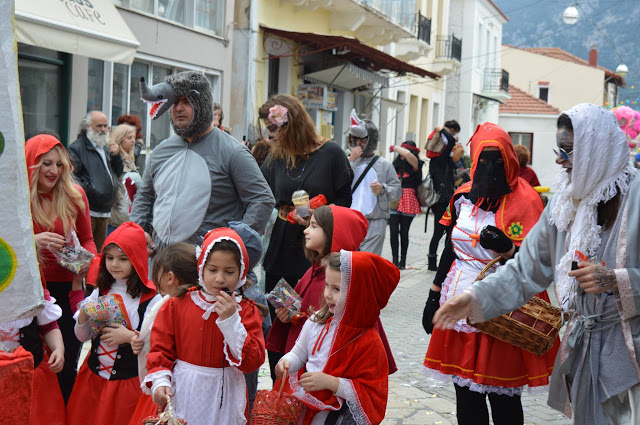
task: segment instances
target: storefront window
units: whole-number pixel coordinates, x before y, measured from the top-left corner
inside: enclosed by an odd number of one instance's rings
[[[95,110],[101,111],[103,107],[103,92],[104,70],[104,61],[96,59],[89,58],[88,69],[88,89],[87,108],[87,112]]]
[[[131,67],[130,93],[129,104],[129,115],[136,115],[140,117],[142,126],[143,136],[145,136],[144,132],[147,127],[147,121],[148,117],[146,104],[141,100],[140,87],[140,78],[143,77],[148,81],[149,65],[144,63],[134,62]]]
[[[64,65],[65,67],[64,54],[46,49],[20,44],[18,55],[18,64],[19,80],[25,137],[29,138],[41,131],[48,130],[56,132],[65,144],[67,138],[66,120],[68,119],[66,95],[63,91]]]
[[[222,34],[222,19],[224,11],[224,3],[220,2],[217,0],[196,0],[195,5],[195,22],[196,26],[212,31],[218,34]]]
[[[160,142],[169,137],[170,133],[170,111],[168,111],[151,122],[151,136],[150,141],[151,145],[151,149],[154,149]],[[172,69],[154,65],[153,67],[152,84],[157,84],[162,82],[172,73]]]
[[[128,87],[129,76],[128,75],[128,67],[129,66],[117,63],[113,63],[113,75],[111,121],[112,126],[116,126],[117,119],[120,115],[127,114]]]
[[[154,11],[154,0],[130,0],[130,6],[135,9],[152,14]]]

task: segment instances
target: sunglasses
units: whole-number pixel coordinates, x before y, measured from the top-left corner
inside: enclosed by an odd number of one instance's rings
[[[564,161],[568,161],[570,160],[570,156],[573,154],[573,150],[572,150],[568,152],[562,148],[553,148],[554,153],[557,157],[561,157]]]

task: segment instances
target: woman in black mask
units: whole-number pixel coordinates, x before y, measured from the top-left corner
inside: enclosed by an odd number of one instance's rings
[[[488,396],[494,425],[515,425],[524,423],[520,394],[525,386],[533,387],[547,385],[557,350],[557,342],[553,349],[540,357],[480,332],[461,319],[451,329],[433,330],[432,319],[439,305],[472,285],[482,268],[493,259],[500,256],[502,261],[487,272],[491,273],[514,255],[527,232],[533,227],[542,211],[542,204],[539,196],[531,186],[519,177],[519,164],[510,138],[506,132],[497,125],[486,123],[479,126],[471,140],[472,180],[456,191],[441,221],[448,229],[449,238],[425,307],[423,325],[428,333],[433,332],[424,363],[425,369],[431,376],[454,382],[457,404],[457,417],[459,425],[474,424],[489,424],[489,414],[486,402]],[[549,301],[545,292],[541,297]]]

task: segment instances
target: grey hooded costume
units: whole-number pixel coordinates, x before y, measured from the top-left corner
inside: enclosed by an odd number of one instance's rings
[[[227,226],[229,221],[241,220],[259,233],[263,232],[275,203],[272,193],[254,159],[247,148],[226,133],[214,128],[208,132],[213,120],[213,106],[210,84],[202,73],[187,71],[170,76],[165,83],[151,87],[141,84],[142,99],[153,104],[151,117],[156,118],[182,95],[186,96],[193,108],[193,119],[186,128],[180,129],[174,124],[176,134],[163,141],[153,151],[143,176],[142,183],[136,194],[130,216],[131,220],[139,224],[148,232],[153,228],[153,239],[158,251],[169,244],[177,242],[186,242],[199,246],[206,232],[214,228]]]
[[[352,197],[354,201],[351,208],[360,210],[368,220],[369,224],[366,238],[360,246],[360,251],[370,252],[381,256],[386,233],[387,221],[390,215],[390,203],[399,200],[402,193],[402,188],[396,172],[392,164],[386,159],[379,157],[367,173],[371,178],[365,177],[360,184],[354,191]],[[359,120],[352,115],[352,124],[349,135],[362,138],[369,137],[362,156],[350,164],[354,172],[354,177],[352,185],[359,180],[362,174],[375,155],[373,153],[377,150],[379,139],[379,132],[375,125],[370,120]],[[371,191],[368,182],[373,176],[383,187],[382,192],[376,196]],[[373,197],[375,204],[369,212],[369,208],[363,209],[357,201],[361,197]]]
[[[514,310],[554,281],[559,301],[571,315],[556,361],[550,385],[548,405],[573,418],[576,425],[639,423],[638,410],[640,406],[640,276],[640,182],[636,172],[628,167],[628,148],[613,114],[593,105],[581,104],[564,113],[571,118],[574,135],[573,167],[571,181],[579,182],[574,187],[565,174],[560,176],[560,188],[534,227],[528,234],[515,258],[493,274],[469,288],[473,299],[470,320],[480,322]],[[579,250],[589,256],[594,255],[615,272],[617,287],[598,295],[589,294],[580,289],[577,282],[567,275],[569,265],[564,263],[568,249],[575,249],[574,243],[583,243]],[[595,225],[595,217],[587,210],[597,208],[598,202],[606,201],[618,192],[619,210],[614,223],[606,231]],[[578,194],[583,188],[586,194]]]

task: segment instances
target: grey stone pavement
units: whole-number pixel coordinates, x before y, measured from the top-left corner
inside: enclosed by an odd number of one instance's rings
[[[386,308],[382,311],[381,318],[394,356],[399,370],[389,378],[389,395],[386,416],[382,424],[430,424],[450,425],[457,424],[456,416],[455,395],[453,384],[445,383],[426,377],[421,371],[429,340],[429,336],[424,331],[421,324],[422,313],[429,289],[435,273],[427,270],[427,260],[428,247],[433,229],[433,216],[429,215],[428,232],[424,232],[425,215],[420,215],[414,219],[410,232],[410,243],[407,261],[407,269],[401,272],[401,279]],[[556,424],[561,425],[572,424],[571,420],[546,405],[547,391],[534,395],[528,395],[525,390],[522,398],[526,425]],[[261,368],[259,389],[270,389],[271,381],[268,376],[268,364]],[[391,260],[388,231],[382,256]],[[442,251],[444,241],[443,237],[438,253]],[[553,301],[553,293],[549,291]]]

